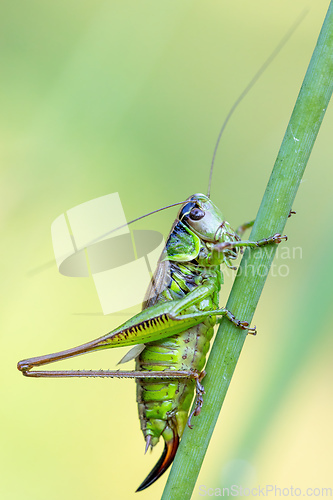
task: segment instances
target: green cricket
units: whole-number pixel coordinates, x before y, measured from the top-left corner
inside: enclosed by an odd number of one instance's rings
[[[144,301],[142,311],[116,329],[97,339],[74,348],[56,353],[23,360],[18,363],[18,369],[27,377],[130,377],[136,379],[139,416],[147,450],[154,447],[162,436],[165,442],[165,448],[159,461],[136,491],[145,489],[158,479],[172,463],[186,424],[191,425],[191,416],[199,414],[202,407],[204,390],[201,382],[204,375],[203,369],[216,322],[224,316],[237,326],[254,334],[256,328],[249,328],[248,322],[236,319],[232,313],[224,308],[219,308],[219,291],[224,278],[220,266],[225,265],[232,268],[231,261],[237,258],[240,249],[279,243],[287,237],[276,234],[260,241],[242,241],[240,235],[232,229],[219,210],[205,194],[195,194],[187,199],[181,207],[170,233]],[[134,358],[136,362],[136,371],[30,371],[34,368],[81,354],[109,348],[135,345],[121,361],[126,362]],[[194,411],[188,416],[193,397],[196,390],[196,402]],[[242,229],[249,227],[250,223],[242,225]]]
[[[220,131],[213,154],[207,195],[196,194],[179,203],[170,206],[181,205],[168,237],[143,303],[142,311],[114,330],[101,337],[76,347],[55,353],[23,360],[18,363],[18,369],[27,377],[102,377],[135,378],[137,385],[137,397],[139,418],[145,441],[145,451],[154,447],[162,436],[165,443],[164,451],[155,466],[136,491],[141,491],[155,482],[171,466],[186,424],[191,428],[191,419],[200,413],[203,403],[204,388],[201,382],[205,374],[204,368],[215,325],[224,317],[240,328],[252,334],[257,332],[244,320],[236,319],[232,312],[219,307],[219,293],[223,280],[222,266],[235,269],[231,264],[245,248],[257,248],[270,244],[277,244],[288,238],[277,233],[259,241],[242,240],[243,232],[253,225],[253,221],[243,225],[235,232],[209,197],[216,152],[225,126],[239,103],[248,92],[294,31],[293,27],[253,78],[232,107]],[[135,359],[135,371],[111,371],[107,370],[91,371],[70,371],[60,370],[52,371],[32,370],[47,364],[86,353],[122,346],[133,346],[120,363]],[[190,408],[195,395],[196,399],[191,415]]]

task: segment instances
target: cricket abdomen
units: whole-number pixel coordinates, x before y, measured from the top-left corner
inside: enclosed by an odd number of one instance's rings
[[[195,379],[175,379],[158,380],[141,379],[137,381],[137,398],[141,428],[147,441],[152,448],[159,440],[161,435],[165,441],[165,450],[160,460],[139,489],[144,489],[157,479],[171,464],[177,450],[178,444],[187,422],[189,410],[193,399],[196,383]],[[195,371],[200,372],[204,367],[209,346],[214,331],[215,319],[210,317],[206,321],[191,328],[182,333],[168,338],[162,342],[155,342],[148,344],[137,360],[136,370],[170,371],[175,370]]]
[[[164,452],[154,468],[139,487],[137,491],[145,489],[158,479],[172,463],[187,421],[196,386],[196,378],[174,378],[161,379],[137,379],[137,398],[140,422],[146,442],[146,450],[150,447],[154,447],[162,436],[165,442]],[[205,320],[194,326],[183,324],[184,330],[162,340],[145,343],[146,347],[136,359],[136,371],[163,371],[168,372],[168,377],[172,371],[202,372],[216,321],[216,316],[207,316]],[[155,296],[156,302],[166,303],[173,300],[180,300],[197,287],[207,281],[215,284],[214,293],[182,311],[182,315],[189,317],[197,312],[211,311],[218,308],[218,295],[222,279],[219,267],[212,266],[203,270],[198,263],[171,262],[169,264],[168,274],[169,280],[166,287]],[[151,304],[149,298],[144,304],[144,308]],[[177,246],[177,238],[173,243]]]

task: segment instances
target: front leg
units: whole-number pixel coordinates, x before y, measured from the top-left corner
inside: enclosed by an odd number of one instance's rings
[[[213,253],[219,254],[231,248],[244,247],[256,248],[265,246],[269,244],[279,244],[283,240],[287,241],[287,236],[285,235],[281,236],[280,232],[275,234],[267,238],[262,239],[257,241],[250,241],[250,240],[231,242],[221,242],[214,245]]]

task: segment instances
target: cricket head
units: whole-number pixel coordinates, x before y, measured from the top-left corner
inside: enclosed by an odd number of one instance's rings
[[[235,234],[227,221],[225,221],[221,212],[206,195],[199,193],[188,198],[180,210],[177,218],[186,225],[203,240],[207,242],[215,243],[228,240],[233,242],[235,239]]]

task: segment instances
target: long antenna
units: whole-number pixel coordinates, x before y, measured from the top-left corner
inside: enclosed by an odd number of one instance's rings
[[[135,222],[151,215],[172,207],[179,205],[184,204],[186,200],[179,202],[168,205],[158,209],[152,211],[136,218],[128,222],[109,231],[99,236],[93,240],[89,241],[89,246],[99,241],[104,238],[110,234],[119,230]]]
[[[222,125],[216,143],[212,159],[210,171],[208,189],[207,196],[210,197],[213,170],[214,166],[215,159],[220,140],[223,133],[231,117],[238,106],[243,99],[245,97],[267,68],[279,53],[300,24],[308,12],[308,8],[301,13],[299,17],[281,40],[277,46],[268,58],[260,68],[240,95],[236,100],[232,106],[225,120]]]
[[[186,200],[180,202],[174,203],[169,205],[152,211],[137,218],[130,221],[103,234],[88,243],[89,246],[101,240],[110,234],[131,224],[135,222],[148,216],[164,210],[178,205],[184,204]],[[46,270],[50,267],[54,265],[54,260],[51,260],[33,269],[28,272],[29,275],[34,275],[39,273],[42,271]],[[77,252],[81,250],[86,247],[77,248]]]

